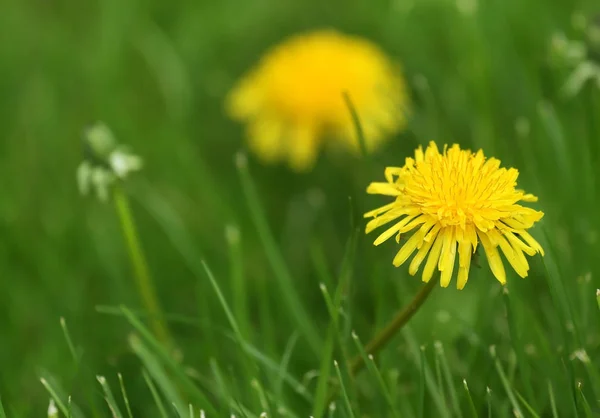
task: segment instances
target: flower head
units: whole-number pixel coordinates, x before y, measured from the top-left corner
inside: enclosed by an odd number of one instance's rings
[[[518,202],[536,202],[537,197],[515,188],[519,172],[513,168],[501,168],[499,159],[486,158],[481,150],[476,153],[462,149],[456,144],[440,153],[435,143],[431,142],[425,151],[420,146],[415,153],[415,158],[407,158],[404,167],[388,167],[385,171],[386,182],[370,183],[366,193],[390,196],[396,198],[393,202],[365,214],[370,220],[366,227],[366,233],[395,220],[394,225],[381,234],[373,244],[378,245],[395,235],[398,243],[402,234],[412,232],[412,236],[404,243],[393,260],[394,266],[400,266],[417,250],[409,266],[409,273],[414,276],[427,257],[422,275],[423,281],[429,281],[437,267],[441,274],[441,286],[449,286],[458,253],[458,275],[457,288],[462,289],[467,282],[472,255],[480,242],[484,248],[491,271],[503,285],[507,280],[499,249],[519,276],[526,277],[529,267],[525,254],[532,256],[538,253],[544,254],[540,244],[526,231],[543,217],[544,213],[522,206]]]
[[[367,148],[371,151],[390,134],[402,128],[405,123],[404,112],[407,102],[404,82],[398,69],[378,47],[360,38],[343,35],[334,31],[318,31],[292,37],[268,52],[254,69],[235,86],[228,97],[227,110],[232,118],[246,123],[250,149],[266,162],[287,161],[292,168],[299,171],[310,169],[316,159],[319,150],[325,140],[340,143],[353,150],[358,150],[358,142],[350,111],[344,99],[344,93],[348,95],[360,118]]]
[[[100,201],[108,200],[110,187],[118,180],[125,180],[130,173],[141,170],[143,163],[142,159],[133,153],[125,146],[119,144],[110,129],[104,123],[97,123],[86,129],[83,137],[84,153],[84,159],[77,169],[77,179],[80,193],[86,196],[93,188]]]

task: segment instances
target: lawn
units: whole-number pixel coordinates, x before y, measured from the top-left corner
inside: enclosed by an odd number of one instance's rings
[[[61,417],[199,417],[277,417],[600,417],[600,311],[595,289],[600,288],[600,72],[599,6],[594,0],[537,0],[207,1],[109,0],[84,2],[6,0],[0,12],[0,289],[0,417],[46,417],[51,398]],[[500,285],[490,270],[483,247],[477,251],[465,289],[456,290],[456,276],[447,288],[437,287],[408,323],[370,360],[364,347],[424,286],[419,277],[391,264],[399,245],[392,241],[373,247],[377,234],[365,235],[365,212],[389,203],[389,198],[365,193],[369,183],[384,181],[384,167],[398,166],[431,141],[484,152],[519,170],[518,187],[540,198],[525,205],[545,213],[530,231],[546,252],[529,258],[529,276],[522,280],[505,261],[507,285]],[[400,65],[410,103],[407,125],[372,154],[321,151],[312,169],[297,173],[284,164],[267,164],[248,148],[243,124],[231,120],[225,108],[226,95],[269,48],[292,35],[326,27],[370,40]],[[80,193],[75,176],[84,156],[85,129],[97,121],[105,122],[118,140],[144,159],[144,169],[131,175],[106,202]],[[135,284],[146,266],[163,314],[151,315]],[[145,261],[131,262],[131,249],[137,243]],[[367,360],[365,369],[350,374],[355,358]],[[578,83],[586,67],[596,72],[596,79]],[[136,232],[123,235],[124,219],[134,223]],[[168,331],[156,333],[157,323]]]

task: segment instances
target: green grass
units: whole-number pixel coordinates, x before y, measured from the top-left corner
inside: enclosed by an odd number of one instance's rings
[[[331,1],[278,2],[274,1],[169,2],[129,0],[31,2],[7,0],[0,15],[0,164],[0,417],[45,416],[51,397],[62,416],[93,417],[208,417],[310,416],[355,417],[512,417],[517,410],[525,417],[592,417],[600,414],[600,311],[595,289],[600,288],[600,89],[589,83],[573,98],[561,93],[571,70],[551,60],[550,39],[556,31],[578,40],[584,37],[571,23],[574,12],[593,18],[595,1],[479,0],[474,13],[464,13],[465,0]],[[535,206],[547,214],[533,232],[547,253],[534,258],[526,281],[509,272],[507,292],[493,279],[482,255],[464,291],[438,288],[392,343],[371,361],[363,347],[422,286],[419,280],[392,266],[394,243],[372,248],[372,237],[364,237],[362,213],[384,202],[364,192],[368,182],[383,179],[384,166],[401,164],[417,145],[431,140],[482,149],[520,171],[519,186],[541,198]],[[243,129],[225,116],[222,102],[227,91],[270,45],[297,31],[328,26],[371,39],[402,63],[413,104],[409,128],[368,159],[323,153],[311,174],[296,175],[281,166],[264,166],[244,150]],[[74,175],[82,155],[80,139],[85,125],[101,119],[145,160],[145,169],[125,185],[138,231],[174,347],[158,342],[137,292],[115,207],[79,196]],[[362,355],[368,366],[353,378],[349,372],[349,361]],[[335,387],[335,406],[326,402]]]

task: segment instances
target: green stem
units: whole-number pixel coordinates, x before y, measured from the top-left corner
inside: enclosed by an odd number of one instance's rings
[[[170,347],[170,339],[169,334],[151,278],[147,262],[137,234],[136,228],[132,213],[130,208],[129,201],[120,184],[116,184],[113,189],[113,195],[115,206],[121,225],[124,238],[126,242],[130,258],[134,272],[135,281],[141,298],[149,314],[152,328],[157,338]]]
[[[429,295],[438,282],[438,276],[425,284],[406,307],[395,315],[392,321],[369,342],[365,348],[367,355],[374,355],[384,347],[413,316],[427,299]],[[350,362],[350,375],[354,376],[359,371],[364,367],[364,356],[358,355]]]

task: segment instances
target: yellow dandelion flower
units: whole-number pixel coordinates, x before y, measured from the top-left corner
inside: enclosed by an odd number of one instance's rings
[[[412,236],[404,243],[393,260],[394,266],[400,266],[417,250],[409,266],[409,273],[414,276],[427,257],[422,275],[422,280],[428,283],[437,267],[441,274],[441,285],[446,288],[450,282],[458,253],[458,275],[457,288],[462,289],[467,282],[472,255],[480,242],[484,248],[490,268],[497,280],[505,285],[506,275],[498,247],[519,276],[527,277],[529,266],[525,254],[532,256],[537,253],[544,254],[540,244],[526,231],[543,217],[544,213],[522,206],[518,202],[536,202],[537,197],[515,188],[519,170],[502,168],[498,159],[485,157],[481,149],[475,154],[468,150],[462,150],[456,144],[440,153],[435,143],[431,142],[425,151],[420,146],[415,153],[415,158],[407,158],[403,167],[388,167],[385,171],[386,182],[376,182],[369,185],[367,193],[396,197],[393,202],[365,214],[365,218],[371,218],[366,227],[366,233],[393,221],[397,222],[380,235],[373,244],[378,245],[395,235],[398,243],[402,234],[412,231]]]
[[[334,31],[324,30],[295,36],[275,47],[264,56],[257,66],[234,87],[227,98],[227,110],[232,118],[246,123],[250,149],[266,162],[287,161],[292,168],[298,171],[304,171],[311,168],[325,140],[345,145],[349,149],[358,150],[358,142],[351,115],[343,95],[348,94],[360,118],[364,132],[367,149],[372,151],[389,135],[404,127],[407,96],[399,68],[390,61],[378,47],[363,39],[344,35]]]

